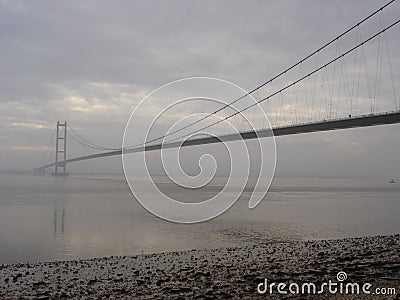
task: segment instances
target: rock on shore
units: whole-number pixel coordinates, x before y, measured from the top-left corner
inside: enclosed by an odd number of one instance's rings
[[[348,281],[361,283],[368,282],[375,287],[394,287],[398,295],[386,295],[381,299],[400,299],[400,235],[387,236],[272,244],[208,250],[199,250],[141,255],[129,257],[113,257],[71,261],[60,261],[30,264],[26,263],[20,264],[4,265],[0,267],[0,299],[51,299],[56,298],[103,299],[226,299],[283,298],[283,295],[261,295],[257,293],[257,285],[267,278],[269,282],[303,283],[308,282],[320,283],[335,280],[338,272],[346,272]],[[312,299],[328,298],[336,299],[341,297],[324,294]],[[286,295],[291,299],[303,299],[305,295]],[[352,297],[340,296],[347,299]],[[376,295],[369,299],[375,299]]]

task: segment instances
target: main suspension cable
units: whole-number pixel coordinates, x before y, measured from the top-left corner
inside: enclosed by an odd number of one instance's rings
[[[293,86],[323,69],[357,49],[378,36],[379,36],[389,29],[400,23],[400,18],[398,20],[368,38],[335,58],[304,76],[295,81],[281,89],[258,101],[230,115],[204,127],[196,131],[189,134],[184,135],[167,142],[172,142],[188,136],[192,135],[197,132],[202,131],[213,126],[218,124],[235,116],[267,100],[276,95]],[[164,138],[167,136],[165,134]],[[142,145],[138,145],[138,147]]]
[[[273,77],[242,96],[233,101],[228,104],[223,105],[222,107],[207,115],[199,119],[180,128],[170,132],[165,135],[152,139],[141,144],[125,147],[125,149],[128,149],[151,143],[158,140],[163,139],[168,136],[172,135],[196,124],[206,119],[232,105],[255,92],[296,67],[320,52],[321,51],[359,26],[371,18],[378,13],[382,11],[391,4],[397,0],[392,0],[387,3],[345,31],[316,50],[311,53],[304,58]]]
[[[69,136],[77,142],[87,147],[98,150],[119,150],[122,148],[114,148],[106,147],[99,145],[96,144],[90,141],[79,134],[68,124],[69,129],[79,138],[76,138],[72,135],[68,133]]]

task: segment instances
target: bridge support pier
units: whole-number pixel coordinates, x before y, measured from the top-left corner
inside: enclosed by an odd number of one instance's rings
[[[33,170],[33,174],[36,175],[44,176],[46,172],[45,173],[45,168],[40,168],[41,167],[37,168],[34,168]]]
[[[67,122],[62,123],[61,124],[59,120],[57,123],[56,136],[56,141],[55,162],[55,172],[51,175],[56,176],[66,176],[70,175],[66,172],[66,166],[67,166],[66,162],[67,158]],[[59,162],[59,154],[62,154],[64,160],[60,161]],[[59,168],[62,168],[62,172],[59,172]]]

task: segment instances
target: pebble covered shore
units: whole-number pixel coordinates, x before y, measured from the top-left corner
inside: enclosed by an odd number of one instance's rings
[[[304,299],[305,295],[261,295],[257,293],[257,285],[267,278],[269,282],[313,282],[317,284],[331,280],[336,280],[337,273],[341,271],[347,273],[347,281],[362,283],[369,282],[375,287],[394,287],[397,294],[380,297],[384,299],[400,299],[400,235],[383,236],[289,243],[283,243],[208,250],[199,250],[120,257],[112,257],[83,260],[47,262],[31,264],[25,263],[0,266],[0,299],[162,299],[286,299]],[[353,297],[324,294],[312,297],[312,299],[363,299],[366,297]],[[375,295],[366,299],[377,299]]]

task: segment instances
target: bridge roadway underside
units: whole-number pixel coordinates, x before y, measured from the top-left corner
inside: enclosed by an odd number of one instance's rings
[[[263,137],[280,136],[333,130],[371,126],[400,123],[400,111],[388,113],[369,115],[326,121],[315,122],[283,127],[277,127],[272,129],[266,129],[255,131],[249,131],[238,134],[231,134],[218,137],[210,137],[185,140],[185,142],[173,142],[161,144],[151,145],[145,147],[141,146],[124,150],[124,154],[163,149],[190,146],[201,145],[241,140],[261,138]],[[65,163],[69,163],[91,159],[118,155],[122,155],[122,150],[115,150],[101,153],[78,157],[66,160]],[[51,163],[35,169],[35,173],[44,173],[44,170],[49,167],[55,166],[55,163]],[[64,161],[58,163],[59,166],[63,165]]]

